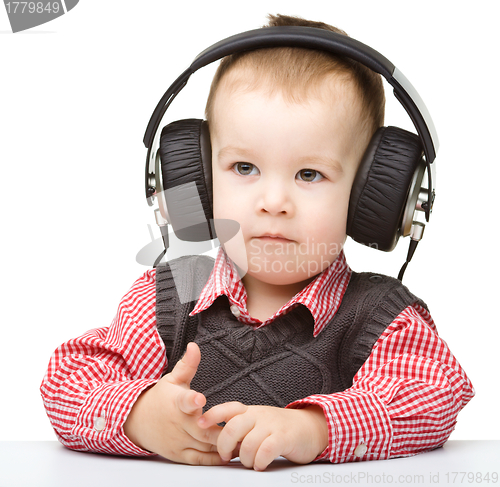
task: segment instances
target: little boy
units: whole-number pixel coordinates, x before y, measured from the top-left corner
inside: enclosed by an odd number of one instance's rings
[[[130,455],[158,454],[176,462],[204,465],[222,465],[238,455],[244,466],[263,471],[278,455],[300,464],[322,459],[335,463],[413,455],[442,446],[454,428],[458,412],[474,395],[471,383],[437,332],[426,305],[393,279],[355,274],[347,265],[343,251],[350,191],[360,161],[375,130],[383,125],[384,93],[380,76],[364,68],[323,52],[293,48],[261,49],[224,59],[213,81],[206,112],[212,146],[213,219],[238,221],[244,244],[241,248],[229,241],[220,249],[214,264],[199,256],[184,261],[187,271],[206,276],[199,300],[180,306],[168,265],[147,271],[126,294],[110,327],[95,329],[58,347],[51,360],[41,390],[48,416],[62,444],[77,450]],[[372,340],[346,332],[354,314],[366,311]],[[340,31],[327,25],[284,16],[271,17],[270,25],[303,25]],[[358,289],[379,288],[374,304],[358,304]]]

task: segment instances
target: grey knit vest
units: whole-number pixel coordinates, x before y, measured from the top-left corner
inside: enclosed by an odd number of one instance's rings
[[[203,393],[207,399],[206,410],[217,404],[230,401],[239,401],[248,405],[267,405],[283,407],[295,400],[314,394],[327,394],[342,391],[350,387],[354,376],[369,356],[373,346],[383,332],[406,307],[415,303],[427,307],[396,279],[370,273],[353,273],[341,304],[333,318],[317,336],[313,337],[314,320],[309,310],[301,304],[268,325],[256,330],[250,325],[239,322],[230,311],[227,296],[221,296],[205,311],[189,318],[196,301],[182,304],[178,295],[198,296],[208,279],[214,263],[213,259],[203,256],[188,256],[156,267],[156,316],[158,333],[165,344],[168,363],[166,373],[170,372],[186,350],[187,343],[194,340],[201,349],[201,361],[196,374],[191,383],[191,388]]]

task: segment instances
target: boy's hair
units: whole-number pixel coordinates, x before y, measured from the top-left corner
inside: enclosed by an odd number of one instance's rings
[[[288,100],[296,102],[304,100],[311,90],[317,89],[326,76],[333,75],[344,81],[350,81],[355,86],[361,105],[363,115],[362,126],[368,130],[370,136],[384,123],[385,95],[381,76],[358,62],[342,56],[337,56],[329,52],[296,47],[281,47],[277,48],[266,48],[229,55],[222,59],[213,79],[206,107],[206,118],[209,124],[213,121],[213,107],[216,93],[221,81],[228,73],[240,67],[245,73],[244,83],[248,88],[253,88],[264,83],[271,93],[278,88]],[[305,20],[301,18],[281,15],[268,15],[269,23],[263,27],[284,26],[302,26],[319,28],[346,35],[344,31],[324,23]]]

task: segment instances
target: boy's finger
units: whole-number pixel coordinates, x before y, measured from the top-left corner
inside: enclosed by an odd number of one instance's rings
[[[249,407],[239,402],[229,402],[216,405],[202,415],[198,420],[198,425],[202,428],[207,428],[221,422],[227,422],[235,416],[246,412]]]
[[[191,381],[194,377],[201,359],[201,353],[198,346],[195,342],[188,343],[186,351],[183,357],[177,362],[172,371],[168,374],[170,382],[179,385],[183,384],[189,387]]]
[[[177,407],[185,414],[193,414],[197,412],[201,412],[201,408],[206,404],[206,400],[205,396],[201,393],[189,389],[178,394],[176,398]]]
[[[187,463],[193,465],[225,465],[229,462],[226,460],[222,460],[220,456],[217,452],[210,452],[208,453],[193,449],[185,449],[184,452],[184,456],[183,463]]]
[[[186,432],[193,438],[201,443],[213,445],[213,451],[217,451],[217,446],[218,438],[223,429],[221,426],[216,425],[209,428],[200,428],[195,424],[186,426]]]
[[[254,470],[261,471],[265,470],[274,459],[278,457],[282,454],[283,446],[280,442],[275,436],[270,435],[262,441],[258,449],[253,460],[253,466]]]

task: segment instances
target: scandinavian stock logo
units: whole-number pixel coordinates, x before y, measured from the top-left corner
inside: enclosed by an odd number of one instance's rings
[[[27,1],[18,1],[4,0],[4,3],[11,27],[13,33],[23,31],[51,21],[63,15],[72,9],[78,4],[79,0],[59,0]]]

